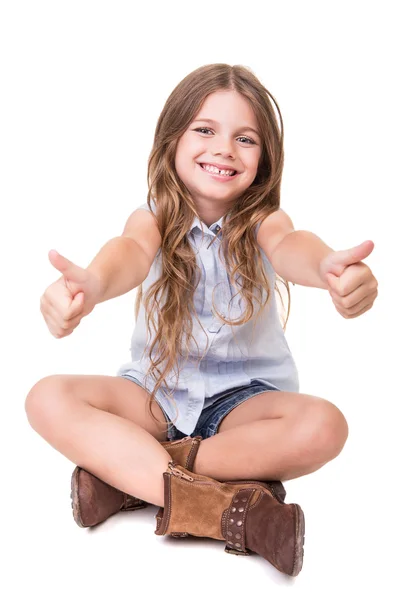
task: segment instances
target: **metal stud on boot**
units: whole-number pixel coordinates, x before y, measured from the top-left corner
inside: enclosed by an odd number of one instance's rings
[[[156,534],[178,537],[194,536],[211,538],[227,542],[225,550],[230,553],[247,555],[252,551],[266,559],[281,572],[296,577],[302,568],[305,523],[303,511],[298,504],[281,504],[263,482],[249,480],[228,482],[220,482],[212,478],[196,474],[171,460],[167,471],[163,473],[164,483],[164,507],[160,508],[156,516]]]
[[[71,501],[74,520],[81,527],[92,527],[104,521],[115,513],[122,511],[132,511],[146,508],[149,504],[143,500],[125,493],[106,483],[81,467],[77,466],[72,473],[71,482]],[[180,440],[162,442],[161,444],[170,455],[172,459],[192,470],[202,436],[188,436]]]

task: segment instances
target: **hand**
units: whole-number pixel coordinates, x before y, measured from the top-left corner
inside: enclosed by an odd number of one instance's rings
[[[371,308],[378,294],[378,283],[368,266],[360,261],[370,255],[375,245],[372,241],[366,241],[359,245],[348,250],[332,252],[321,261],[320,268],[320,276],[327,285],[334,304],[338,312],[346,319],[358,317]]]
[[[52,265],[63,274],[61,278],[50,285],[45,291],[40,300],[40,309],[50,331],[54,337],[61,338],[71,334],[79,324],[82,318],[90,313],[98,302],[100,298],[101,283],[93,273],[76,265],[52,249],[48,256]]]

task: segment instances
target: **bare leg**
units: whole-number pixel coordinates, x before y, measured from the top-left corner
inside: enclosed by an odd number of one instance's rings
[[[138,425],[127,419],[97,408],[65,391],[55,399],[48,400],[42,397],[38,400],[38,389],[34,394],[27,398],[26,409],[29,421],[32,427],[57,450],[74,463],[82,467],[107,483],[127,493],[160,507],[164,507],[164,491],[163,474],[167,469],[170,456],[155,437]]]
[[[296,442],[291,435],[290,424],[283,418],[279,419],[260,421],[238,427],[229,431],[219,433],[201,442],[194,466],[194,472],[223,481],[240,479],[273,480],[284,481],[314,472],[328,462],[328,458],[323,461],[317,459],[316,455],[301,449],[301,445],[296,446]]]
[[[300,394],[279,392],[268,392],[251,398],[234,409],[224,418],[219,427],[219,433],[201,442],[194,466],[195,472],[223,481],[241,479],[274,480],[284,481],[312,473],[337,456],[342,450],[348,435],[347,423],[342,413],[331,403],[325,400]]]

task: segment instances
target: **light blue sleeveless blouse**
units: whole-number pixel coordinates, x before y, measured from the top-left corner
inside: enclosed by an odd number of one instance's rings
[[[189,345],[190,358],[182,364],[178,382],[174,369],[166,378],[168,388],[161,386],[155,396],[171,420],[176,417],[176,411],[173,402],[167,394],[172,394],[179,411],[175,426],[188,436],[193,432],[201,411],[212,403],[212,396],[221,392],[235,387],[249,385],[253,379],[261,380],[277,390],[299,392],[298,372],[280,322],[274,290],[275,272],[264,252],[260,249],[271,290],[271,295],[267,306],[259,317],[254,327],[254,320],[260,304],[254,300],[255,310],[252,319],[242,326],[228,326],[212,313],[212,295],[214,287],[214,302],[219,312],[230,320],[237,320],[244,310],[240,294],[230,283],[225,267],[218,255],[221,233],[212,245],[209,244],[222,228],[222,217],[209,227],[195,216],[188,238],[195,252],[202,275],[194,297],[194,304],[204,332],[193,315],[193,334],[198,346],[191,340]],[[118,376],[132,376],[139,380],[148,391],[153,390],[155,383],[149,375],[145,381],[149,359],[144,352],[147,344],[147,331],[142,301],[131,341],[131,361],[122,365],[117,372]],[[143,284],[143,295],[161,275],[160,248]],[[139,209],[150,210],[145,202]],[[263,289],[263,302],[267,293]],[[153,212],[155,206],[152,200]]]

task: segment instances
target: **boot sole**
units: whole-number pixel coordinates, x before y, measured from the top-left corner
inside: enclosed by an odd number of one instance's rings
[[[71,492],[70,496],[71,500],[71,504],[73,513],[73,517],[78,526],[84,528],[85,526],[82,521],[80,512],[79,499],[79,467],[76,467],[72,473],[71,482]]]
[[[296,536],[294,558],[293,570],[291,576],[297,576],[301,570],[303,563],[304,550],[305,528],[305,523],[304,514],[301,508],[298,504],[294,504],[296,512],[296,530],[295,534]]]

